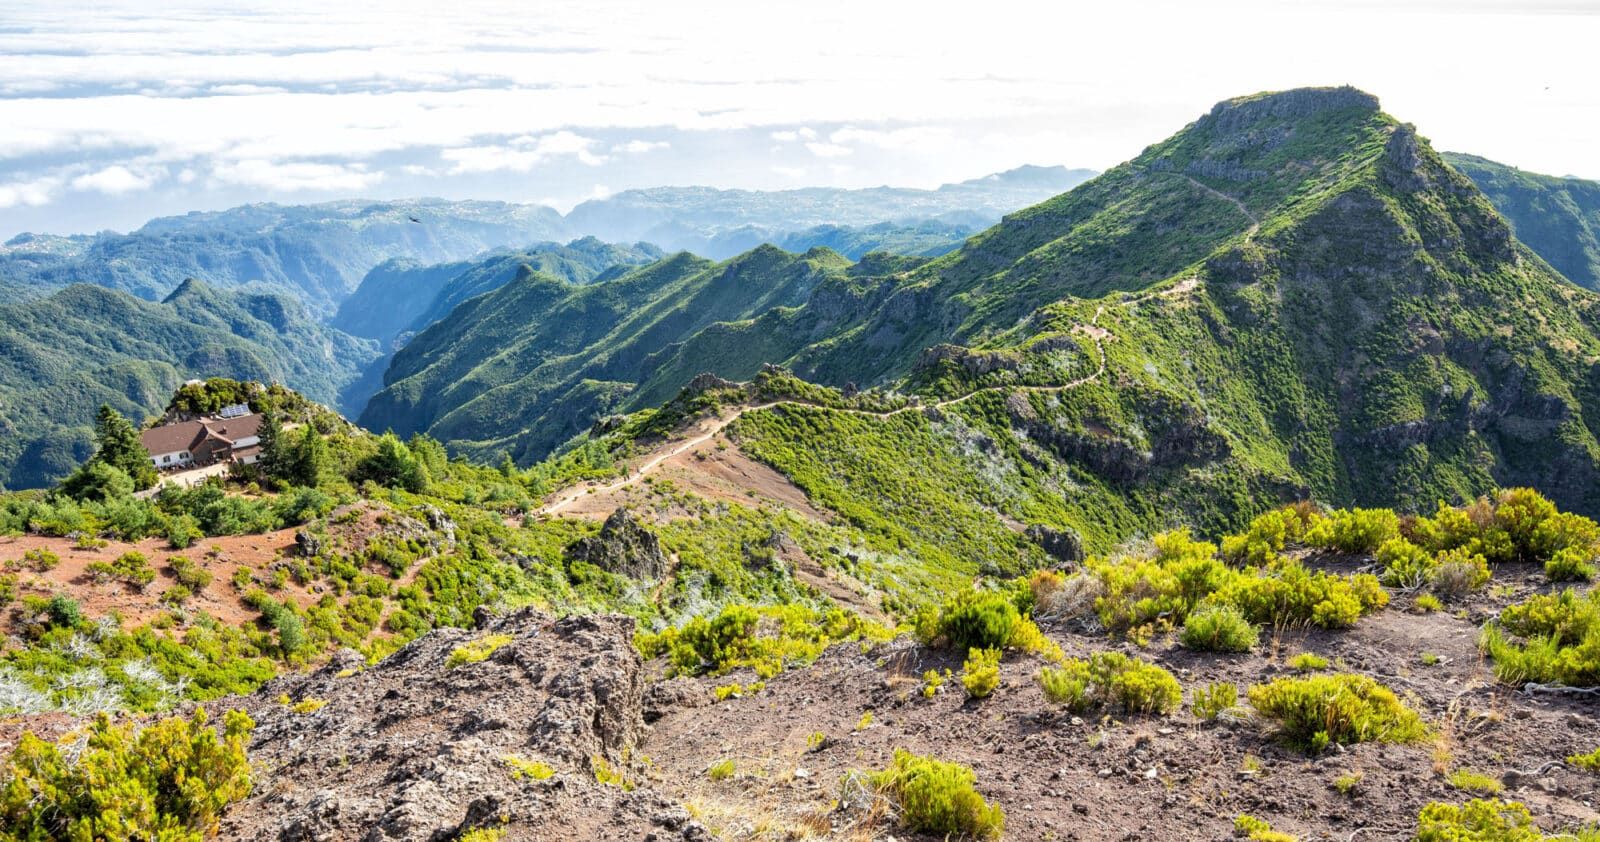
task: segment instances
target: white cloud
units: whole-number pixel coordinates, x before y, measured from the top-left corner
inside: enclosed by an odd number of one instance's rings
[[[949,127],[929,126],[919,126],[886,130],[861,128],[853,126],[848,126],[832,132],[829,136],[830,143],[846,145],[869,145],[888,150],[901,150],[909,148],[943,145],[953,138]]]
[[[634,139],[622,144],[614,145],[611,151],[636,155],[669,148],[671,144],[667,141],[650,141],[639,139]]]
[[[312,162],[296,162],[280,163],[263,160],[244,160],[216,165],[211,172],[213,178],[219,183],[261,188],[289,193],[309,191],[332,192],[360,192],[380,182],[384,176],[382,172],[369,172],[362,164],[335,164]]]
[[[30,180],[0,184],[0,209],[22,206],[33,207],[49,204],[60,185],[59,180],[51,177],[42,177]]]
[[[795,142],[798,138],[798,132],[791,130],[779,130],[770,133],[770,137],[774,140],[784,143]]]
[[[770,168],[772,171],[792,181],[798,181],[804,178],[808,172],[807,168],[803,167],[793,167],[777,165]]]
[[[607,160],[606,156],[596,154],[592,150],[599,141],[564,130],[541,136],[520,136],[503,145],[482,145],[444,149],[440,153],[440,157],[452,164],[450,172],[454,174],[486,173],[499,171],[526,172],[547,161],[562,157],[570,157],[587,166],[599,166]]]
[[[852,154],[853,150],[849,147],[834,143],[815,141],[804,144],[813,155],[824,158],[834,158],[847,156]]]
[[[94,191],[113,196],[147,189],[156,183],[163,175],[162,171],[153,169],[137,173],[122,165],[114,165],[72,178],[71,186],[74,190],[85,191]]]

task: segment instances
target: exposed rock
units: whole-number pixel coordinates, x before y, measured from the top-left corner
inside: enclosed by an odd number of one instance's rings
[[[1053,558],[1062,563],[1074,563],[1082,561],[1085,556],[1082,540],[1077,531],[1070,528],[1058,529],[1041,524],[1033,524],[1028,526],[1025,533],[1028,539],[1036,543]]]
[[[673,805],[643,789],[632,792],[595,783],[589,759],[600,755],[624,771],[643,730],[644,674],[632,643],[633,619],[619,616],[583,616],[556,620],[527,609],[490,621],[483,631],[440,630],[418,639],[377,665],[360,671],[360,655],[342,652],[316,673],[278,678],[241,704],[258,723],[250,750],[256,777],[253,796],[228,811],[220,833],[223,839],[338,840],[448,840],[476,827],[505,827],[508,838],[663,838],[703,838],[703,829],[685,816],[658,821]],[[493,633],[512,638],[484,661],[451,667],[446,663],[456,647]],[[513,755],[550,764],[558,773],[546,782],[514,777],[504,758]],[[276,700],[283,695],[294,701],[322,700],[327,703],[313,713],[298,713]],[[217,708],[239,707],[242,700],[223,700]]]
[[[668,561],[657,537],[651,532],[625,507],[619,507],[607,519],[598,533],[575,543],[568,551],[571,559],[592,564],[606,571],[635,578],[648,579],[657,578],[668,569]]]
[[[299,552],[302,557],[310,558],[318,555],[322,548],[322,539],[317,535],[307,530],[302,529],[295,532],[294,540]]]

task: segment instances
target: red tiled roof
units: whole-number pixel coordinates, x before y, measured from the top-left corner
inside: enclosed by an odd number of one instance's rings
[[[214,438],[230,445],[236,440],[258,435],[261,422],[259,413],[230,419],[209,419],[180,422],[157,427],[141,432],[141,439],[146,450],[153,456],[182,451],[192,451],[206,438]]]

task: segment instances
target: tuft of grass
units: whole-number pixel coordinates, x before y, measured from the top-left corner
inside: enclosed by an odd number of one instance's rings
[[[446,668],[453,668],[468,664],[482,662],[491,656],[500,648],[511,642],[514,638],[508,634],[491,634],[454,648],[446,659]]]
[[[1422,652],[1419,657],[1420,662],[1426,666],[1435,666],[1441,664],[1441,658],[1438,654],[1430,652]]]
[[[873,725],[874,721],[874,716],[871,709],[863,712],[856,725],[855,730],[860,731],[865,730]]]
[[[1499,779],[1463,768],[1452,771],[1446,778],[1447,784],[1455,789],[1483,795],[1496,795],[1503,791],[1504,787]]]
[[[591,769],[597,783],[604,785],[615,786],[627,791],[634,790],[634,784],[626,775],[624,771],[611,765],[603,756],[596,754],[591,757]]]
[[[308,714],[313,713],[323,708],[327,703],[326,699],[308,698],[292,705],[291,710],[297,714]]]
[[[1332,787],[1342,795],[1350,796],[1356,793],[1359,788],[1364,776],[1361,771],[1357,770],[1338,775],[1332,783]]]
[[[1206,686],[1195,690],[1191,709],[1195,716],[1203,721],[1212,722],[1224,711],[1234,706],[1238,699],[1237,687],[1230,682],[1215,682]]]
[[[733,777],[736,772],[736,762],[731,758],[725,758],[711,764],[707,769],[707,775],[713,781],[724,781]]]
[[[1417,609],[1425,613],[1431,613],[1439,611],[1443,609],[1443,604],[1438,597],[1430,593],[1422,593],[1417,596],[1414,603]]]
[[[1288,665],[1297,671],[1303,673],[1315,672],[1326,669],[1329,664],[1327,659],[1314,653],[1302,652],[1289,659]]]

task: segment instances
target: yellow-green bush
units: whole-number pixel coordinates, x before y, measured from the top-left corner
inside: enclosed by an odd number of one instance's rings
[[[1570,587],[1560,593],[1536,595],[1503,610],[1497,622],[1486,625],[1480,638],[1480,647],[1493,659],[1496,678],[1506,683],[1519,685],[1526,682],[1563,684],[1571,686],[1600,686],[1600,591],[1580,595]]]
[[[1399,535],[1400,520],[1393,511],[1386,509],[1363,509],[1337,509],[1318,519],[1306,531],[1304,540],[1307,545],[1348,553],[1373,553],[1389,540]]]
[[[998,649],[1008,646],[1023,618],[1011,596],[998,592],[967,589],[958,592],[935,609],[924,609],[916,619],[915,628],[920,641],[927,645],[941,644],[960,650],[977,649]]]
[[[48,743],[27,732],[9,757],[0,790],[0,826],[6,838],[34,840],[60,839],[153,840],[197,842],[215,831],[223,807],[248,795],[252,781],[246,750],[253,723],[242,711],[228,711],[220,734],[208,724],[203,708],[189,718],[171,717],[137,729],[131,724],[114,725],[106,714],[99,715],[90,726],[86,741],[80,746],[71,734],[58,743]]]
[[[1495,795],[1503,791],[1504,787],[1503,783],[1497,778],[1463,768],[1458,768],[1447,775],[1446,782],[1454,789],[1488,795]]]
[[[1420,811],[1416,838],[1417,842],[1542,842],[1554,838],[1583,839],[1583,836],[1547,837],[1534,825],[1531,814],[1523,804],[1495,799],[1474,799],[1460,806],[1439,802],[1430,803]]]
[[[963,669],[962,683],[969,697],[976,698],[986,698],[1000,685],[999,666],[1002,652],[997,649],[982,649],[974,648],[969,650]]]
[[[1267,821],[1248,814],[1242,814],[1237,816],[1234,822],[1235,833],[1252,842],[1297,842],[1297,838],[1292,835],[1273,830]]]
[[[452,649],[446,661],[447,668],[453,668],[467,664],[482,662],[491,656],[500,648],[511,642],[514,638],[508,634],[490,634]]]
[[[1423,739],[1430,733],[1419,716],[1400,702],[1393,692],[1367,677],[1353,674],[1336,674],[1282,679],[1249,688],[1247,695],[1252,706],[1264,716],[1278,722],[1282,736],[1291,744],[1318,753],[1332,743],[1345,744],[1370,741],[1405,743]]]
[[[1375,558],[1385,568],[1380,580],[1386,585],[1402,588],[1416,588],[1426,584],[1435,566],[1433,554],[1402,537],[1394,537],[1384,542],[1376,551]]]
[[[1100,580],[1104,593],[1094,602],[1099,619],[1110,631],[1123,632],[1151,625],[1178,625],[1202,606],[1233,606],[1252,624],[1279,626],[1312,623],[1329,628],[1345,627],[1387,603],[1389,597],[1374,577],[1366,573],[1345,577],[1308,569],[1297,560],[1275,555],[1258,567],[1233,568],[1217,557],[1214,545],[1193,540],[1185,529],[1155,536],[1153,553],[1145,557],[1089,560],[1085,566]]]
[[[657,634],[639,634],[634,642],[645,658],[667,656],[673,675],[721,675],[743,666],[752,669],[762,678],[771,678],[791,664],[808,664],[833,643],[854,640],[886,640],[894,634],[891,629],[838,608],[818,609],[799,604],[754,607],[743,605],[726,606],[714,618],[696,617],[680,628],[669,628]]]
[[[1203,606],[1189,615],[1184,624],[1180,639],[1185,647],[1201,651],[1246,652],[1258,642],[1258,630],[1238,609],[1230,605]]]
[[[896,749],[892,765],[870,777],[874,787],[894,803],[901,821],[908,829],[933,834],[981,839],[1000,838],[1004,830],[1004,814],[1000,807],[987,802],[975,791],[976,774],[968,767]]]
[[[1097,706],[1116,705],[1128,712],[1167,714],[1177,709],[1182,699],[1181,686],[1171,673],[1160,667],[1118,652],[1101,652],[1093,655],[1089,660],[1067,659],[1059,667],[1042,669],[1039,679],[1046,698],[1075,712],[1081,712]]]

